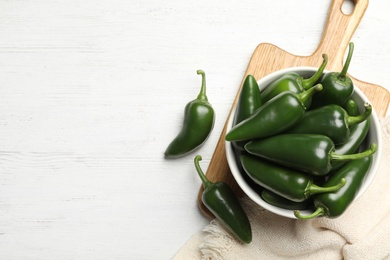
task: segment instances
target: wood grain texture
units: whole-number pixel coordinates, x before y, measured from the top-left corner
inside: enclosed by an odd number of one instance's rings
[[[328,17],[321,41],[318,47],[311,56],[300,56],[294,55],[283,50],[274,45],[266,43],[260,44],[255,50],[251,58],[243,79],[249,74],[254,76],[257,80],[274,71],[290,67],[303,66],[317,67],[321,64],[323,52],[327,54],[329,59],[326,69],[333,71],[341,71],[343,66],[345,51],[368,6],[368,0],[362,0],[356,1],[352,13],[348,15],[344,14],[342,10],[343,0],[333,0],[328,13]],[[206,174],[211,181],[221,181],[225,182],[231,186],[238,196],[243,196],[243,192],[235,181],[230,171],[227,161],[225,148],[226,122],[215,150]],[[380,118],[383,118],[387,112],[390,99],[390,94],[388,90],[380,86],[358,80],[351,76],[354,85],[365,93]],[[210,218],[214,217],[210,211],[203,204],[201,198],[204,189],[201,187],[198,194],[198,204],[200,209],[203,214]],[[234,106],[238,100],[243,81],[239,88],[231,109],[229,115],[231,114]]]

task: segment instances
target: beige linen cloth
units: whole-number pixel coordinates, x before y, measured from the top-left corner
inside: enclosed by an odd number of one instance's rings
[[[282,217],[263,209],[247,199],[243,199],[243,205],[251,222],[253,235],[252,243],[248,245],[241,244],[227,233],[217,220],[213,220],[201,232],[194,234],[176,254],[173,260],[200,259],[222,259],[226,260],[241,259],[297,259],[301,260],[318,259],[349,259],[353,260],[360,259],[369,260],[390,259],[390,128],[390,117],[382,121],[383,145],[383,153],[379,170],[370,187],[360,198],[351,205],[343,215],[336,219],[320,218],[309,220],[298,220]]]

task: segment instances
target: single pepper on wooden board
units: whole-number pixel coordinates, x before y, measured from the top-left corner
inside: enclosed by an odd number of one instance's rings
[[[308,90],[298,94],[288,91],[283,92],[276,96],[272,99],[265,103],[248,118],[236,125],[229,131],[225,137],[225,140],[230,141],[244,141],[271,136],[282,132],[292,127],[303,118],[306,111],[305,101],[317,92],[322,91],[322,86],[319,84]]]
[[[282,134],[271,137],[252,141],[246,144],[245,148],[249,153],[279,164],[317,176],[322,176],[328,174],[333,168],[334,163],[338,161],[343,161],[354,160],[369,156],[376,152],[375,145],[377,144],[372,144],[370,148],[360,153],[339,155],[335,153],[335,146],[332,140],[328,136],[313,134]]]
[[[241,163],[245,171],[255,183],[277,194],[278,195],[295,202],[301,202],[307,200],[312,194],[335,191],[341,188],[344,184],[345,180],[338,183],[330,187],[325,188],[318,186],[313,183],[313,177],[305,173],[270,162],[252,155],[245,154],[241,156],[240,155]]]
[[[185,108],[184,115],[184,121],[181,130],[169,145],[164,153],[166,158],[175,158],[183,156],[199,148],[208,138],[213,128],[215,119],[215,112],[208,100],[206,93],[206,85],[205,72],[199,69],[196,73],[202,75],[202,83],[200,92],[195,100],[188,103]]]
[[[370,104],[364,103],[365,109],[363,113],[356,116],[351,116],[340,106],[335,104],[331,104],[320,107],[306,112],[300,123],[285,132],[287,133],[296,134],[320,134],[328,136],[334,143],[336,145],[344,143],[350,137],[350,129],[354,126],[368,119],[372,112],[372,108]]]
[[[304,91],[309,89],[315,85],[322,75],[328,61],[328,56],[325,54],[323,54],[323,61],[321,65],[313,76],[309,78],[305,78],[299,74],[294,72],[287,73],[282,76],[274,81],[266,87],[262,93],[262,99],[263,103],[267,102],[279,94],[286,91],[290,91],[298,94]],[[310,99],[305,100],[305,106],[310,107],[312,98],[308,98]]]
[[[352,161],[346,164],[330,177],[328,181],[323,185],[330,186],[342,179],[346,179],[346,184],[342,188],[335,192],[326,194],[319,194],[314,196],[313,201],[316,209],[311,215],[301,215],[299,210],[295,211],[294,214],[298,219],[310,219],[323,216],[330,218],[335,218],[343,214],[355,198],[360,188],[364,178],[372,162],[372,156],[367,157]]]
[[[194,159],[195,166],[199,176],[201,178],[204,188],[202,195],[202,202],[223,225],[237,238],[242,242],[249,244],[252,240],[252,232],[250,223],[248,218],[238,199],[232,189],[224,182],[214,182],[209,181],[203,172],[199,164],[202,158],[199,154]]]
[[[341,72],[332,72],[326,73],[323,77],[320,82],[323,86],[324,90],[312,99],[312,104],[311,108],[315,108],[329,104],[334,104],[343,105],[350,98],[354,91],[354,87],[351,78],[347,75],[347,71],[349,67],[351,60],[354,48],[354,44],[351,42],[349,45],[349,50],[348,55],[343,68]]]
[[[261,96],[260,90],[256,80],[252,75],[247,75],[243,84],[238,101],[236,107],[236,111],[235,116],[233,121],[233,125],[236,125],[244,120],[248,118],[262,105]],[[232,142],[233,147],[238,152],[243,152],[244,150],[245,141],[237,142]]]

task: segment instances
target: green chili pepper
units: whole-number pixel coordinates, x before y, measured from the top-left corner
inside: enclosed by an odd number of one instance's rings
[[[365,139],[369,131],[370,127],[370,118],[368,118],[368,119],[364,121],[352,128],[351,127],[350,135],[347,141],[340,145],[336,145],[335,149],[335,153],[340,154],[351,154],[356,152]],[[339,169],[346,162],[340,161],[338,161],[333,163],[333,167],[332,171]]]
[[[252,75],[248,75],[245,79],[242,88],[239,99],[236,106],[236,110],[235,117],[233,121],[233,125],[235,125],[250,117],[262,104],[260,90],[256,80]],[[247,143],[245,142],[232,142],[233,147],[239,152],[244,151],[244,145]]]
[[[283,92],[288,91],[299,94],[305,90],[307,90],[315,85],[322,75],[326,65],[328,61],[328,57],[326,54],[322,54],[323,60],[321,65],[314,75],[311,78],[305,79],[299,74],[294,72],[285,74],[271,83],[271,84],[266,87],[262,93],[262,99],[263,103],[264,103],[270,100],[274,97]],[[305,105],[310,108],[311,101],[311,97],[305,101]]]
[[[305,210],[310,208],[312,204],[312,202],[309,198],[301,202],[296,202],[285,198],[273,192],[266,189],[263,189],[261,193],[261,198],[266,202],[269,204],[280,208],[292,210]]]
[[[341,154],[350,154],[356,152],[357,150],[365,139],[369,131],[370,127],[370,118],[368,118],[368,119],[362,122],[355,127],[351,129],[350,135],[347,141],[340,145],[336,145],[335,150],[336,153]]]
[[[357,116],[359,113],[358,105],[357,105],[356,101],[351,98],[347,100],[347,101],[343,106],[348,115],[353,116]]]
[[[324,186],[331,186],[340,181],[340,179],[346,179],[346,184],[342,188],[335,192],[326,194],[319,194],[314,196],[313,201],[317,209],[312,214],[305,216],[301,215],[299,211],[295,211],[295,216],[300,219],[309,219],[317,217],[324,216],[331,218],[335,218],[343,214],[348,207],[353,201],[359,190],[372,161],[372,156],[367,157],[352,161],[346,164],[333,175],[329,179]]]
[[[356,152],[365,139],[369,131],[370,127],[370,122],[372,121],[368,118],[360,123],[350,128],[350,134],[348,140],[341,144],[336,145],[335,149],[335,153],[340,154],[351,154]],[[357,103],[353,99],[349,99],[344,106],[345,109],[349,115],[355,116],[359,114]],[[340,162],[334,162],[332,171],[336,170],[342,166],[346,162],[340,161]]]
[[[319,84],[299,94],[287,91],[281,93],[263,105],[258,109],[251,116],[235,126],[229,131],[225,137],[226,141],[244,141],[271,136],[289,129],[302,119],[307,109],[303,103],[315,93],[322,90],[322,86]]]
[[[345,184],[345,180],[340,182],[332,187],[323,188],[318,186],[313,183],[313,178],[307,174],[282,166],[272,163],[257,157],[245,154],[240,157],[242,166],[247,174],[259,185],[277,194],[278,195],[295,202],[301,202],[307,200],[312,194],[335,191],[341,188]]]
[[[196,169],[205,189],[202,194],[202,201],[204,204],[214,215],[236,238],[245,243],[250,243],[252,239],[252,234],[250,222],[246,214],[233,191],[228,185],[223,182],[217,182],[213,183],[207,179],[200,166],[199,163],[203,158],[198,154],[194,159]]]
[[[323,106],[306,112],[302,120],[295,126],[287,131],[287,133],[302,134],[319,134],[329,136],[336,145],[344,143],[349,138],[350,134],[350,128],[364,121],[371,115],[372,109],[371,105],[365,102],[365,112],[357,116],[350,116],[341,106],[333,104]]]
[[[320,94],[313,98],[312,103],[312,108],[323,106],[329,104],[334,104],[343,105],[350,97],[354,91],[354,87],[351,78],[347,76],[347,71],[349,67],[353,52],[354,48],[354,44],[351,42],[349,45],[349,50],[347,58],[343,68],[341,72],[331,72],[324,75],[321,81],[324,87],[324,91]]]
[[[329,137],[323,135],[309,134],[283,134],[264,139],[254,140],[246,144],[245,148],[248,152],[279,164],[309,173],[313,175],[323,176],[331,171],[335,162],[340,161],[354,160],[371,155],[376,152],[375,145],[360,153],[340,155],[335,153],[335,145]]]
[[[208,138],[213,128],[215,119],[215,113],[206,95],[206,83],[204,71],[198,69],[197,74],[202,74],[202,84],[200,92],[196,99],[188,103],[185,108],[184,115],[184,120],[182,128],[178,135],[173,140],[166,149],[165,154],[165,158],[174,158],[183,156],[193,151],[201,146]]]

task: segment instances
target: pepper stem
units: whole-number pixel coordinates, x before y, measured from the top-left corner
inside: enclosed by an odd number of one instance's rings
[[[335,192],[337,191],[345,185],[346,181],[344,178],[342,178],[339,183],[333,186],[325,187],[321,187],[314,184],[312,184],[309,186],[307,191],[305,192],[307,196],[311,195],[312,194],[324,193]]]
[[[341,154],[331,153],[331,160],[341,161],[350,160],[354,160],[364,158],[373,154],[377,151],[377,149],[378,145],[374,143],[370,145],[370,148],[360,153],[352,154]]]
[[[299,99],[303,104],[317,92],[322,91],[323,87],[321,84],[318,84],[301,93],[297,94]]]
[[[198,75],[202,75],[202,83],[200,92],[198,96],[197,97],[198,100],[204,101],[208,101],[208,99],[206,95],[206,83],[205,72],[202,70],[197,70],[197,73]]]
[[[202,159],[203,158],[199,155],[197,155],[196,157],[195,155],[194,161],[195,167],[201,180],[202,180],[203,185],[205,189],[214,183],[208,180],[206,176],[202,170],[199,164],[199,163]]]
[[[300,211],[299,210],[295,210],[294,213],[295,217],[297,217],[299,219],[310,219],[323,216],[324,214],[325,216],[325,212],[324,208],[320,207],[318,207],[312,214],[308,215],[301,215]]]
[[[365,109],[364,113],[361,114],[356,116],[347,116],[347,124],[348,126],[352,126],[360,123],[368,119],[372,112],[372,106],[368,103],[366,102],[364,105]]]
[[[339,80],[343,80],[345,79],[347,75],[346,76],[351,60],[353,54],[354,46],[353,42],[350,42],[349,45],[349,50],[348,55],[343,68],[339,75],[338,74],[338,78]]]
[[[302,87],[306,90],[312,87],[320,78],[321,77],[326,66],[328,61],[328,57],[327,54],[323,54],[322,57],[323,57],[323,61],[321,65],[314,75],[311,78],[302,80]]]

